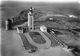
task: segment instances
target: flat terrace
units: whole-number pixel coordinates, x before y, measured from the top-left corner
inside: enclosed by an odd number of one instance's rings
[[[56,37],[51,35],[47,32],[44,32],[44,33],[40,31],[36,31],[38,30],[34,31],[33,31],[22,34],[18,34],[20,35],[24,46],[26,50],[33,49],[35,48],[35,49],[40,48],[46,48],[55,47],[61,45],[61,43],[54,38]],[[36,47],[37,47],[38,48],[36,48]]]
[[[28,36],[23,35],[25,34],[19,33],[20,36],[22,40],[24,48],[25,48],[25,50],[33,49],[37,49],[37,47],[30,44],[26,37]]]

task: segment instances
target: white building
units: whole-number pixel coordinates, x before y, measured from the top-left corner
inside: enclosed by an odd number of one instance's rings
[[[7,19],[5,22],[5,29],[7,30],[11,30],[12,28],[12,23],[11,19]]]
[[[74,18],[79,18],[77,16],[73,15],[68,15],[69,17]]]
[[[49,20],[53,20],[53,18],[49,18]]]
[[[44,26],[40,26],[40,30],[43,32],[47,32],[47,27],[43,25]]]
[[[5,22],[5,27],[7,31],[8,29],[8,24],[9,24],[7,20]]]

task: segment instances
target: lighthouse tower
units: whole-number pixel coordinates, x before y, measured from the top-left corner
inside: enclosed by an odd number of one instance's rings
[[[32,6],[29,10],[28,15],[28,30],[32,30],[30,31],[34,30],[34,22],[33,11]]]

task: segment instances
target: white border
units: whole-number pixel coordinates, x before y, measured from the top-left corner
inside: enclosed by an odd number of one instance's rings
[[[62,3],[67,2],[79,2],[80,4],[80,0],[0,0],[1,1],[19,1],[23,2],[21,1],[32,2],[50,2],[50,3],[54,2],[58,2]]]

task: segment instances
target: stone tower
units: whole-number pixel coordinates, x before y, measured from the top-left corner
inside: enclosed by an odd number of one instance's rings
[[[34,30],[34,22],[33,11],[32,6],[29,10],[28,15],[28,30]]]
[[[5,22],[5,29],[7,30],[11,30],[12,28],[12,23],[11,19],[7,19]]]

